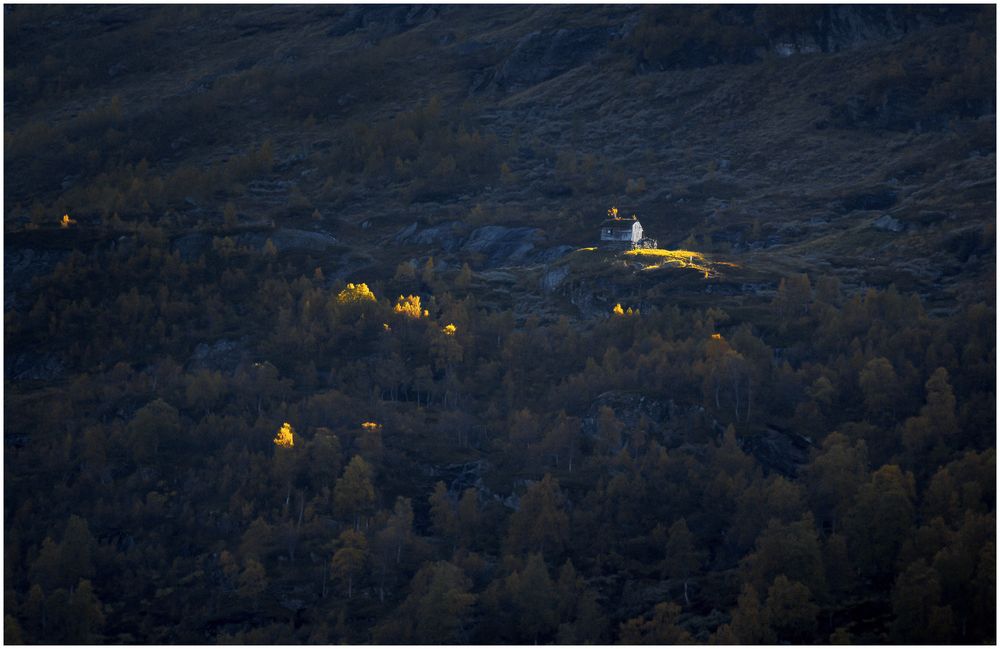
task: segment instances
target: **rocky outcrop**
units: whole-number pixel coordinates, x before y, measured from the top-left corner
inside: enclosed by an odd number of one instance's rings
[[[247,352],[245,344],[237,340],[220,339],[212,343],[199,343],[188,361],[187,366],[189,372],[203,369],[215,371],[233,372],[245,357]]]
[[[955,6],[949,7],[930,7],[915,9],[890,5],[838,5],[825,7],[813,6],[812,16],[805,19],[793,30],[786,27],[776,30],[766,23],[757,27],[769,32],[773,50],[780,56],[787,56],[798,53],[835,52],[854,48],[874,43],[901,38],[908,33],[930,26],[941,25],[962,20],[968,15],[968,8]]]
[[[543,233],[540,229],[524,227],[509,228],[502,226],[485,226],[475,230],[463,244],[461,250],[467,253],[476,253],[484,256],[486,265],[491,266],[509,265],[513,263],[524,262],[536,247],[536,243],[543,237]]]
[[[532,32],[520,39],[512,52],[498,67],[494,80],[495,86],[501,89],[510,89],[530,86],[557,76],[594,58],[602,46],[615,35],[612,30],[602,27],[591,27]]]
[[[24,298],[24,293],[30,288],[32,280],[36,277],[46,275],[52,272],[58,263],[68,255],[68,251],[56,250],[37,250],[32,248],[8,249],[4,251],[4,310],[31,306]]]
[[[472,255],[479,258],[477,268],[495,268],[515,265],[546,264],[554,262],[572,250],[572,246],[564,245],[542,247],[545,237],[544,230],[528,227],[511,227],[496,225],[482,226],[464,235],[462,223],[449,222],[420,229],[415,222],[396,233],[389,241],[397,244],[431,246],[445,252]]]
[[[436,480],[444,482],[450,493],[457,498],[461,496],[463,491],[468,488],[475,488],[479,491],[490,493],[483,484],[482,475],[490,469],[491,465],[483,459],[464,463],[433,466],[428,473]]]
[[[569,268],[565,266],[563,266],[547,271],[541,278],[540,283],[543,290],[547,292],[552,292],[558,287],[569,274]]]
[[[437,15],[437,10],[434,6],[411,5],[357,5],[349,8],[327,31],[328,36],[335,37],[343,36],[358,30],[364,30],[376,38],[383,38],[401,33],[421,23],[431,19]]]
[[[592,402],[586,416],[582,419],[582,429],[584,433],[595,437],[598,433],[598,419],[600,411],[603,407],[608,407],[613,411],[617,419],[622,422],[627,430],[636,428],[642,419],[646,418],[653,426],[655,431],[661,428],[661,425],[673,417],[673,404],[655,399],[641,393],[622,391],[610,391],[601,394]]]
[[[455,220],[425,228],[421,230],[416,222],[399,231],[392,239],[396,244],[417,245],[432,245],[437,246],[448,252],[455,250],[460,245],[463,232],[461,224]]]
[[[810,439],[798,434],[785,430],[770,424],[763,433],[741,440],[745,451],[751,454],[764,466],[785,476],[794,476],[798,471],[799,467],[807,463],[809,459],[809,451],[814,445]]]
[[[905,225],[898,220],[887,214],[886,213],[872,222],[872,227],[881,231],[897,233],[901,232],[905,229]]]
[[[5,379],[16,381],[30,380],[49,381],[61,377],[65,370],[63,363],[57,356],[47,353],[40,353],[24,352],[22,353],[10,354],[5,357]]]
[[[279,253],[292,251],[301,252],[323,252],[334,246],[338,245],[338,240],[330,234],[320,232],[283,228],[271,234],[270,238]],[[262,237],[266,243],[267,237],[261,234],[257,234],[249,245],[253,245],[259,242]]]
[[[574,247],[569,245],[559,245],[543,249],[538,255],[537,260],[541,263],[549,264],[556,261],[564,256],[574,250]]]
[[[472,232],[460,249],[465,252],[477,253],[485,256],[484,263],[487,267],[495,267],[515,265],[544,264],[552,263],[571,251],[573,246],[563,245],[541,248],[540,244],[544,241],[544,232],[536,228],[523,227],[509,228],[502,226],[485,226]]]

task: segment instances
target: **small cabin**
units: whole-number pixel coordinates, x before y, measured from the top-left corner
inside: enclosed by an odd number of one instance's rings
[[[604,221],[601,225],[600,240],[603,245],[623,245],[631,248],[636,247],[641,239],[643,239],[643,228],[637,219],[633,216],[631,219],[619,218],[615,217]]]

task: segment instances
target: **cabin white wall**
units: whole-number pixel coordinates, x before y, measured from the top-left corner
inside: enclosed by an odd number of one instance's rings
[[[625,241],[638,242],[643,236],[643,231],[640,224],[637,222],[632,224],[631,229],[627,230],[623,229],[616,229],[608,233],[607,229],[602,228],[601,235],[601,240],[606,241]]]

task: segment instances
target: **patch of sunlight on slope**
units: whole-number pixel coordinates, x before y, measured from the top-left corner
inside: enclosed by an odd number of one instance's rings
[[[650,249],[633,249],[623,254],[639,258],[645,265],[643,270],[653,270],[667,266],[678,268],[689,268],[701,272],[705,279],[719,275],[719,266],[738,267],[735,263],[714,260],[697,251],[685,250]]]

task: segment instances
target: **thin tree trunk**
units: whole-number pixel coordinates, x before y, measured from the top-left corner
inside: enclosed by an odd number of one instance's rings
[[[379,587],[379,595],[380,603],[384,603],[384,588],[386,569],[385,561],[383,559],[382,564],[381,577]]]

